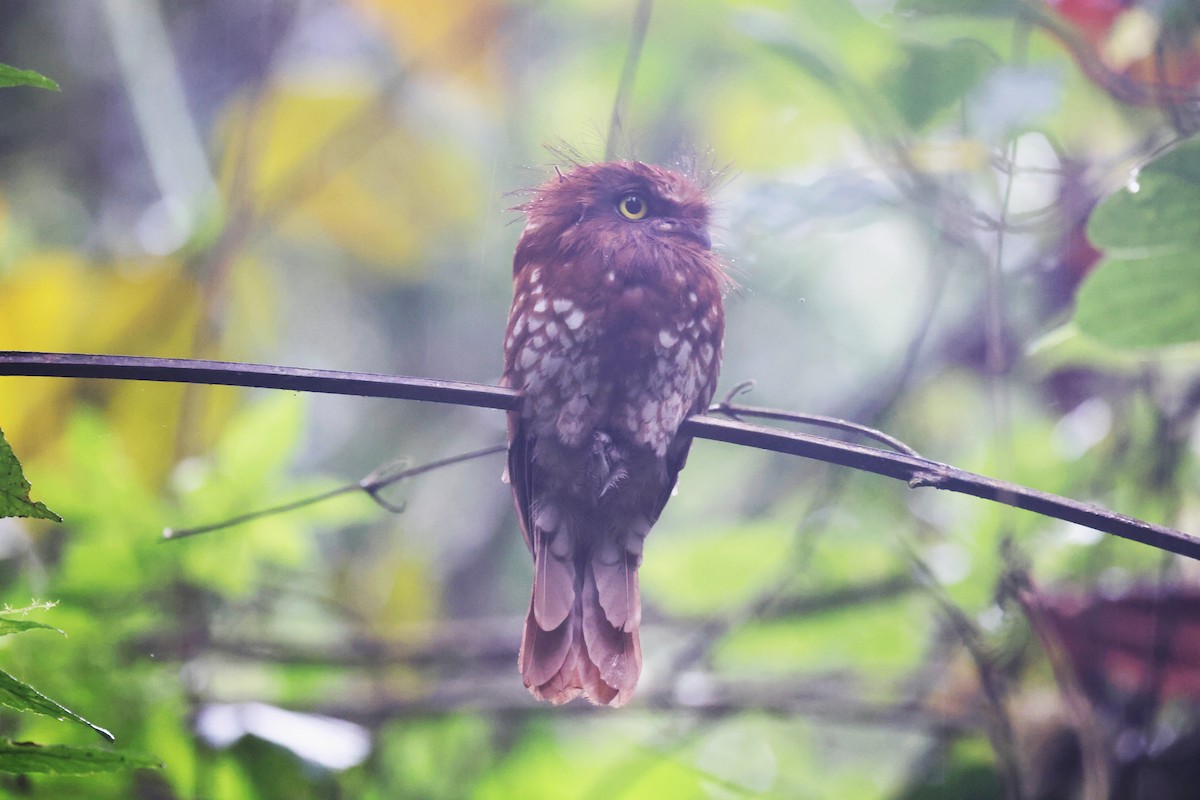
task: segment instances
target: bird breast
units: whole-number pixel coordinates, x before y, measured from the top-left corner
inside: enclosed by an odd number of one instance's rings
[[[719,309],[704,306],[700,294],[669,278],[656,283],[631,279],[629,273],[599,276],[609,287],[593,293],[546,280],[545,269],[534,268],[519,288],[508,340],[528,406],[526,410],[540,436],[552,433],[558,441],[569,446],[584,446],[593,431],[607,431],[620,441],[631,441],[663,455],[680,424],[706,390],[717,354],[713,337]]]

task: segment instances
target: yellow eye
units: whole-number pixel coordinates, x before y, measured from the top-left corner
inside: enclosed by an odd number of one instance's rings
[[[617,208],[619,212],[624,218],[634,221],[643,219],[648,214],[648,205],[641,195],[634,193],[630,193],[621,197],[617,204]]]

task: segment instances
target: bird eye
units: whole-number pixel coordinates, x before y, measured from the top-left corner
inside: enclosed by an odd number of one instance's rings
[[[631,193],[621,197],[617,204],[618,212],[625,218],[632,221],[640,220],[647,216],[648,210],[648,206],[645,200],[639,194]]]

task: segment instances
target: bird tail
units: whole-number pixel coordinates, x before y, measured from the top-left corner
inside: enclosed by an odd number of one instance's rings
[[[640,602],[637,572],[641,552],[631,553],[618,541],[601,542],[578,555],[574,552],[575,541],[561,525],[549,525],[539,514],[533,537],[535,579],[518,662],[524,683],[535,697],[560,705],[582,694],[594,704],[622,706],[631,698],[641,670],[641,653],[638,629],[640,621]]]

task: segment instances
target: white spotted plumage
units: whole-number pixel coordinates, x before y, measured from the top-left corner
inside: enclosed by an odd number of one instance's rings
[[[524,682],[535,696],[558,703],[582,694],[597,703],[621,705],[633,694],[641,664],[638,573],[644,540],[669,497],[691,442],[677,433],[686,416],[703,411],[715,390],[723,325],[721,296],[725,281],[721,265],[708,246],[708,203],[698,185],[675,173],[632,161],[578,167],[541,186],[523,209],[529,218],[514,258],[514,299],[505,338],[505,383],[525,395],[521,409],[510,414],[509,474],[522,527],[534,559],[534,583],[519,662]],[[643,216],[621,217],[620,204],[633,193]]]

